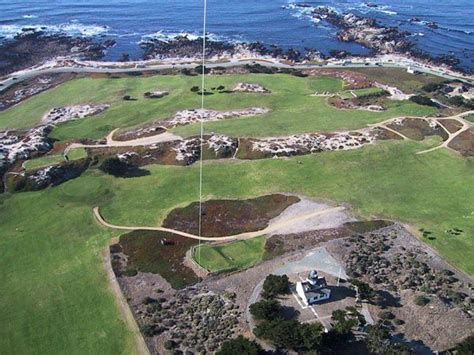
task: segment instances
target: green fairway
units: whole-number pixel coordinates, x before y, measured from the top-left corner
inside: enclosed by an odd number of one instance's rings
[[[193,249],[193,260],[205,269],[211,272],[218,272],[243,269],[250,267],[261,261],[264,253],[265,237],[257,237],[252,239],[232,242],[222,245],[212,246],[214,245],[204,244]]]
[[[3,277],[0,286],[0,354],[130,354],[136,351],[133,336],[122,320],[107,282],[102,254],[110,239],[122,234],[99,227],[93,217],[92,208],[98,205],[105,220],[116,225],[159,226],[171,210],[199,200],[199,164],[186,167],[156,165],[144,167],[151,174],[132,178],[118,178],[101,173],[94,165],[77,178],[41,191],[0,194],[0,267]],[[469,274],[474,275],[474,159],[462,157],[446,149],[440,149],[418,156],[416,152],[436,146],[441,140],[431,137],[422,141],[383,141],[355,150],[327,152],[289,158],[240,161],[236,159],[208,160],[203,163],[203,192],[205,199],[227,199],[250,198],[272,193],[295,193],[336,205],[346,204],[355,215],[365,219],[376,217],[397,220],[431,232],[432,239],[420,237],[449,262]],[[236,136],[276,136],[306,132],[354,129],[392,117],[407,115],[422,116],[435,112],[433,108],[408,102],[385,101],[388,111],[338,110],[328,105],[325,98],[311,96],[315,91],[343,92],[342,81],[328,77],[298,77],[286,75],[215,75],[205,79],[208,90],[221,85],[230,91],[237,82],[259,83],[271,91],[268,95],[245,93],[215,93],[206,97],[206,108],[231,110],[254,106],[268,106],[272,111],[265,116],[222,121],[205,124],[205,133],[218,132]],[[0,113],[0,128],[28,128],[40,121],[43,114],[53,107],[81,103],[110,103],[112,107],[100,115],[61,125],[54,129],[51,137],[60,141],[84,138],[100,139],[116,128],[125,128],[172,116],[177,110],[201,107],[201,97],[190,91],[191,86],[200,86],[200,77],[180,76],[129,77],[101,79],[83,78],[68,82]],[[263,258],[264,236],[253,239],[215,246],[201,245],[201,264],[212,271],[249,267]],[[25,168],[32,169],[63,161],[62,155],[52,155],[28,161]],[[143,92],[166,89],[171,94],[161,99],[144,99]],[[199,126],[191,125],[175,128],[175,132],[185,135],[197,134]],[[87,151],[80,149],[69,152],[69,160],[82,159]],[[446,232],[454,227],[463,231],[459,236]],[[136,101],[123,101],[123,95],[131,95]],[[420,85],[420,77],[413,75],[416,85]],[[168,265],[161,260],[160,269]]]
[[[58,164],[62,162],[66,161],[63,154],[57,154],[53,155],[48,155],[38,158],[26,161],[24,165],[26,170],[33,170],[52,165]],[[87,157],[87,151],[83,148],[76,148],[68,152],[68,160],[70,161],[82,159]]]
[[[315,77],[301,78],[283,74],[267,75],[263,74],[253,75],[232,75],[210,76],[206,84],[213,95],[206,96],[206,107],[211,109],[232,110],[255,106],[269,107],[273,111],[262,117],[253,117],[209,123],[205,130],[236,136],[265,136],[363,128],[367,123],[374,123],[388,118],[406,115],[415,115],[424,116],[436,111],[432,108],[408,102],[387,102],[389,109],[384,112],[371,112],[359,110],[337,110],[326,103],[326,98],[309,96],[315,92],[337,92],[342,90],[342,81],[331,77]],[[135,126],[157,119],[165,119],[172,116],[179,110],[200,107],[200,96],[190,91],[191,87],[200,85],[199,77],[183,76],[132,77],[108,79],[83,78],[70,81],[56,88],[33,97],[22,104],[0,113],[0,129],[17,129],[29,127],[39,122],[44,114],[54,107],[82,103],[107,103],[111,105],[110,109],[97,116],[62,124],[53,131],[51,137],[60,141],[84,138],[98,139],[104,137],[113,129]],[[229,91],[239,82],[257,83],[272,91],[268,96],[250,93],[220,93],[211,89],[222,85]],[[147,99],[142,96],[146,91],[165,90],[171,93],[162,99]],[[198,126],[192,125],[176,128],[175,132],[186,136],[198,134]],[[129,95],[137,101],[122,100],[124,95]]]
[[[59,198],[54,188],[39,192],[18,194],[14,196],[2,196],[0,200],[0,223],[2,230],[0,241],[0,268],[2,272],[2,281],[0,285],[0,354],[134,354],[134,339],[120,317],[104,271],[102,252],[113,234],[96,226],[90,211],[90,205],[72,191],[70,195]],[[81,186],[83,193],[107,197],[104,186],[98,189],[83,182]]]
[[[244,198],[285,191],[341,203],[349,203],[359,215],[366,218],[377,217],[399,220],[432,231],[437,239],[424,241],[434,246],[449,261],[469,273],[474,274],[474,244],[471,237],[474,231],[472,203],[474,196],[473,186],[474,182],[474,160],[460,157],[446,150],[440,150],[424,155],[415,155],[416,151],[436,145],[435,139],[419,143],[409,142],[388,142],[351,151],[323,153],[289,159],[276,159],[252,161],[206,161],[204,167],[204,194],[209,198]],[[107,183],[115,193],[114,198],[101,209],[105,219],[114,224],[151,226],[159,225],[169,211],[176,205],[185,205],[198,199],[198,169],[196,165],[189,168],[150,166],[151,175],[135,179],[114,179],[106,177]],[[454,237],[445,232],[454,227],[464,229],[462,235]],[[68,185],[79,183],[74,181]]]
[[[347,91],[344,91],[340,93],[341,98],[347,99],[351,99],[355,97],[360,97],[376,95],[381,94],[385,91],[381,89],[376,87],[370,87],[372,88],[359,89]]]

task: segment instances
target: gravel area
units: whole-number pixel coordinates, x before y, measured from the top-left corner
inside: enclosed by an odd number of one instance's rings
[[[337,228],[348,222],[354,221],[356,220],[343,211],[330,211],[330,212],[306,219],[298,223],[284,226],[273,231],[270,235],[300,233],[315,230]],[[270,221],[270,226],[278,224],[284,221],[289,220],[298,216],[308,213],[308,211],[322,211],[331,208],[329,205],[312,201],[306,198],[300,198],[301,200],[285,209],[281,214]]]

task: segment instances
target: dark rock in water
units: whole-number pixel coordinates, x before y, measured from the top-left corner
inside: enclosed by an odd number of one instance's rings
[[[0,75],[5,75],[55,58],[61,56],[72,56],[84,59],[99,59],[103,57],[107,48],[115,45],[115,41],[109,40],[99,43],[89,38],[77,38],[62,34],[48,34],[41,30],[25,27],[15,38],[0,45]]]
[[[285,51],[275,45],[267,46],[259,42],[245,43],[235,43],[220,41],[213,41],[206,39],[206,57],[229,57],[241,54],[250,54],[254,56],[268,56],[295,61],[301,60],[302,56],[300,52],[292,49]],[[149,39],[140,43],[140,46],[144,51],[143,59],[161,59],[184,58],[193,59],[201,57],[202,53],[202,38],[191,39],[187,36],[180,36],[170,40],[165,41],[160,39]]]
[[[437,29],[440,27],[437,25],[438,24],[432,21],[429,22],[428,23],[427,21],[426,26],[432,29]]]
[[[377,8],[378,6],[379,5],[369,2],[364,4],[367,5],[365,6],[372,8]]]

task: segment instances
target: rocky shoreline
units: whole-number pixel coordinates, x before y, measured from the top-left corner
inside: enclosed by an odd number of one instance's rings
[[[13,39],[5,42],[0,45],[0,76],[5,75],[55,59],[59,57],[68,57],[89,60],[99,60],[104,56],[107,49],[115,45],[115,40],[107,40],[101,41],[86,37],[74,37],[63,34],[51,34],[26,27]]]
[[[413,42],[407,38],[412,34],[405,31],[401,31],[397,28],[384,26],[378,23],[375,19],[358,16],[353,13],[349,12],[341,14],[331,8],[322,6],[314,9],[312,13],[313,18],[319,21],[323,21],[332,25],[338,29],[337,36],[338,40],[345,42],[354,42],[372,50],[374,54],[382,55],[387,54],[401,54],[406,56],[431,62],[435,64],[443,64],[461,71],[466,72],[463,68],[458,67],[460,62],[458,58],[450,55],[445,55],[437,57],[433,57],[417,48]],[[339,53],[339,56],[344,56],[346,53]]]
[[[25,27],[22,32],[13,39],[0,44],[0,77],[37,65],[61,58],[85,61],[100,61],[106,53],[107,49],[115,45],[115,40],[101,37],[75,37],[64,34],[49,34],[45,31]],[[373,51],[368,57],[379,55],[400,55],[431,64],[444,65],[465,73],[465,69],[459,67],[459,60],[451,55],[447,55],[434,58],[418,49],[409,38],[410,33],[402,31],[394,27],[386,27],[380,24],[374,19],[358,16],[350,12],[341,14],[328,7],[316,7],[311,14],[316,20],[326,22],[338,29],[337,38],[343,42],[355,42]],[[275,59],[294,63],[309,62],[323,62],[329,60],[359,57],[344,51],[331,50],[329,57],[314,49],[307,48],[303,51],[289,48],[285,50],[275,45],[269,45],[258,42],[228,42],[206,38],[206,59],[211,60],[225,60],[247,58]],[[170,62],[188,60],[193,61],[201,58],[203,38],[184,35],[170,39],[148,38],[138,44],[143,51],[143,62],[155,60]],[[130,56],[125,52],[119,61],[128,63]],[[294,5],[304,7],[304,3]]]
[[[274,45],[267,46],[259,42],[241,43],[237,43],[211,40],[206,37],[206,57],[215,59],[237,57],[266,57],[294,61],[311,60],[320,59],[322,56],[319,51],[309,50],[304,53],[291,48],[286,51],[279,47]],[[173,59],[194,59],[202,57],[203,37],[193,38],[183,35],[170,40],[154,39],[150,39],[140,42],[140,47],[144,50],[143,59],[148,60],[156,59],[160,60]]]

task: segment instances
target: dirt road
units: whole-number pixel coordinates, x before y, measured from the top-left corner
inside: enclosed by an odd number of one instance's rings
[[[141,230],[160,231],[174,234],[189,238],[207,241],[221,241],[242,240],[249,239],[268,234],[284,227],[299,223],[307,219],[334,212],[338,212],[344,210],[344,207],[335,207],[322,210],[313,211],[309,213],[300,215],[286,220],[271,224],[264,229],[258,231],[242,233],[235,235],[220,237],[204,237],[184,232],[178,230],[161,227],[131,226],[123,226],[110,224],[104,220],[99,211],[99,207],[94,207],[93,212],[95,217],[100,224],[108,228],[114,229],[131,231],[136,230]]]

